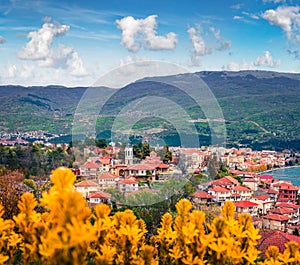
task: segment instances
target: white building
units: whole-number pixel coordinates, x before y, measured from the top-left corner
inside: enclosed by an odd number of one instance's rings
[[[119,180],[118,183],[118,189],[123,193],[128,193],[136,191],[138,191],[139,187],[138,189],[138,182],[135,180],[130,178],[130,179]]]

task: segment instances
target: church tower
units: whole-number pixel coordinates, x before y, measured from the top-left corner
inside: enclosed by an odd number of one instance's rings
[[[128,144],[125,148],[125,163],[126,165],[130,165],[133,164],[133,147],[129,145]]]

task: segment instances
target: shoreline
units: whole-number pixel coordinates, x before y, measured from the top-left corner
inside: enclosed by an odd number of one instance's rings
[[[300,169],[300,165],[295,165],[293,166],[289,166],[276,168],[270,169],[256,173],[259,175],[266,173],[273,172],[273,171],[282,170],[286,169],[295,168],[299,167]]]

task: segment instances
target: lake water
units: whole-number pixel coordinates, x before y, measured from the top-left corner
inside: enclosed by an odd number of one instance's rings
[[[271,175],[276,179],[284,180],[288,180],[292,182],[295,186],[300,186],[300,165],[299,167],[295,167],[289,168],[280,169],[265,173],[265,174],[262,175]]]

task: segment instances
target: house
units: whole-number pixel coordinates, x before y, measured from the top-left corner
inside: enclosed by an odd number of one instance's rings
[[[100,161],[94,162],[96,161],[91,161],[89,160],[81,166],[80,167],[80,172],[82,177],[89,180],[97,180],[97,176],[102,172],[102,166]]]
[[[295,203],[295,202],[298,197],[298,195],[299,187],[297,187],[290,183],[286,182],[281,182],[283,183],[278,183],[273,185],[273,188],[277,189],[279,193],[277,201],[282,202],[290,202]]]
[[[88,196],[89,200],[89,206],[93,206],[98,204],[101,203],[107,204],[110,205],[111,203],[111,194],[104,192],[94,192],[96,193],[92,193]]]
[[[243,181],[243,185],[244,185],[254,191],[258,190],[258,179],[254,177],[250,177],[248,178],[244,178]]]
[[[269,211],[270,214],[277,214],[289,217],[289,221],[287,221],[291,224],[295,224],[294,225],[298,223],[299,221],[299,216],[298,218],[297,210],[293,209],[292,209],[281,207],[277,208],[271,209]]]
[[[102,167],[102,171],[105,172],[109,172],[111,163],[111,158],[109,157],[100,157],[99,160],[101,163]]]
[[[278,247],[280,252],[283,253],[285,249],[285,244],[291,241],[297,242],[299,246],[300,244],[300,237],[298,236],[288,234],[281,231],[268,231],[270,232],[263,233],[262,232],[261,237],[258,242],[258,248],[263,254],[267,250],[270,245]]]
[[[110,188],[116,188],[117,186],[117,182],[119,181],[119,177],[117,175],[113,174],[106,172],[108,173],[103,173],[99,175],[98,180],[99,186],[102,191],[107,189]]]
[[[241,200],[247,200],[251,199],[252,195],[252,191],[249,187],[241,186],[233,186],[235,187],[231,188],[231,193],[234,194],[238,194]]]
[[[125,172],[127,168],[127,165],[123,164],[118,164],[114,165],[110,167],[110,171],[111,173],[116,175],[119,176],[125,177]]]
[[[257,203],[258,205],[258,214],[267,214],[268,211],[274,207],[275,201],[268,195],[257,195],[259,196],[255,196],[251,201]]]
[[[150,176],[155,176],[156,172],[156,167],[155,165],[151,165],[143,163],[144,164],[137,164],[131,165],[127,167],[128,175],[141,178],[146,178]]]
[[[206,189],[209,187],[220,186],[229,189],[233,188],[236,186],[240,185],[240,183],[234,178],[230,176],[225,176],[219,179],[213,180],[209,182],[198,185],[199,189],[205,190]]]
[[[136,191],[139,189],[138,184],[138,182],[133,178],[128,178],[130,179],[125,179],[119,180],[117,186],[118,184],[118,189],[123,193],[128,193]]]
[[[258,204],[247,200],[242,200],[244,201],[238,201],[234,203],[236,208],[237,213],[247,213],[251,215],[252,216],[256,216],[258,212]]]
[[[268,214],[264,216],[262,216],[263,221],[262,225],[264,229],[277,230],[279,230],[284,231],[288,222],[291,219],[287,216],[286,216],[278,214]]]
[[[291,203],[287,203],[277,202],[276,205],[276,207],[285,207],[290,209],[294,209],[297,210],[297,214],[300,215],[300,205],[298,205]]]
[[[167,173],[169,169],[169,165],[164,164],[155,152],[151,152],[149,156],[144,160],[141,163],[137,164],[130,165],[127,167],[125,175],[128,176],[133,176],[137,178],[141,178],[144,179],[150,177],[154,180],[157,175]]]
[[[213,196],[214,197],[216,202],[224,203],[225,201],[230,199],[231,193],[230,189],[223,187],[219,186],[215,186],[213,187],[208,189],[208,194]]]
[[[85,180],[75,184],[75,190],[79,192],[85,197],[87,198],[92,193],[99,191],[99,187],[98,183],[89,180]]]
[[[214,196],[213,196],[208,193],[204,191],[197,191],[191,195],[192,201],[196,204],[204,204],[211,203],[214,198]]]

